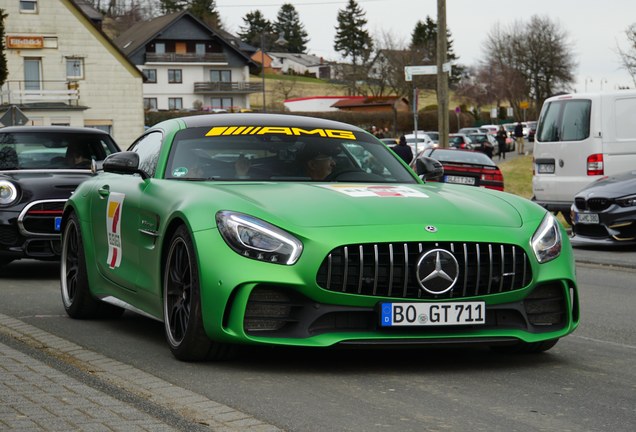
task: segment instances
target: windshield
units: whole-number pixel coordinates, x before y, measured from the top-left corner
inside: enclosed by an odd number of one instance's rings
[[[367,134],[347,131],[327,137],[314,134],[295,135],[277,134],[255,135],[233,135],[205,136],[210,128],[190,128],[177,133],[173,141],[165,174],[166,179],[199,180],[243,180],[302,181],[339,181],[385,183],[417,183],[415,175],[399,161],[394,153],[383,144]]]
[[[25,132],[14,132],[0,133],[0,170],[51,169],[75,168],[82,169],[90,168],[91,160],[102,161],[108,155],[118,150],[108,135],[99,134],[41,131],[28,131],[25,125]]]

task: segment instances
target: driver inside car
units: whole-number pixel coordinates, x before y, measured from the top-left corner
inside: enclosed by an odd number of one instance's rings
[[[302,165],[304,173],[314,181],[320,181],[324,180],[334,171],[336,164],[334,157],[331,155],[329,150],[316,145],[306,145],[299,155],[299,160]]]

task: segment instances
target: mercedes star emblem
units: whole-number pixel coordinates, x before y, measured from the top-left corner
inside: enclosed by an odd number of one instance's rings
[[[422,289],[431,294],[437,295],[442,294],[452,289],[458,279],[459,271],[459,266],[457,261],[453,254],[446,250],[442,249],[432,249],[421,255],[418,261],[416,269],[416,274],[417,280]]]

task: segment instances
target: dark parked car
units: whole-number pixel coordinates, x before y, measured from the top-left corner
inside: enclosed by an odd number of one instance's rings
[[[483,153],[474,151],[457,149],[437,149],[428,149],[419,153],[418,157],[425,156],[437,160],[442,164],[444,171],[444,175],[439,181],[487,188],[502,191],[504,190],[504,181],[503,176],[499,168],[488,156]],[[416,168],[416,158],[411,164],[412,168]]]
[[[575,200],[571,209],[572,231],[573,235],[572,239],[574,244],[621,245],[636,245],[636,170],[612,176],[604,177],[592,183],[575,195]]]
[[[498,154],[499,151],[497,142],[493,135],[488,133],[477,133],[473,134],[468,134],[468,136],[472,142],[473,150],[481,151],[485,153],[485,147],[489,145],[492,151],[492,155]]]
[[[473,149],[473,144],[471,140],[467,134],[456,133],[449,135],[449,147],[461,149]]]
[[[120,150],[108,133],[92,128],[18,126],[0,128],[0,267],[16,259],[29,258],[44,260],[57,260],[60,254],[60,223],[64,204],[79,184],[93,174],[92,170],[98,168],[107,155]]]

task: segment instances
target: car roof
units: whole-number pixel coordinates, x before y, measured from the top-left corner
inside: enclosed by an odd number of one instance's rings
[[[102,130],[94,128],[84,127],[58,126],[10,126],[6,127],[0,128],[0,133],[54,133],[62,132],[67,133],[90,133],[108,135],[108,133]]]
[[[189,128],[213,126],[240,126],[244,125],[257,126],[311,127],[322,128],[328,128],[368,133],[366,131],[350,124],[331,120],[314,118],[310,117],[284,114],[242,113],[228,113],[226,114],[215,114],[199,115],[177,118],[181,121]]]

